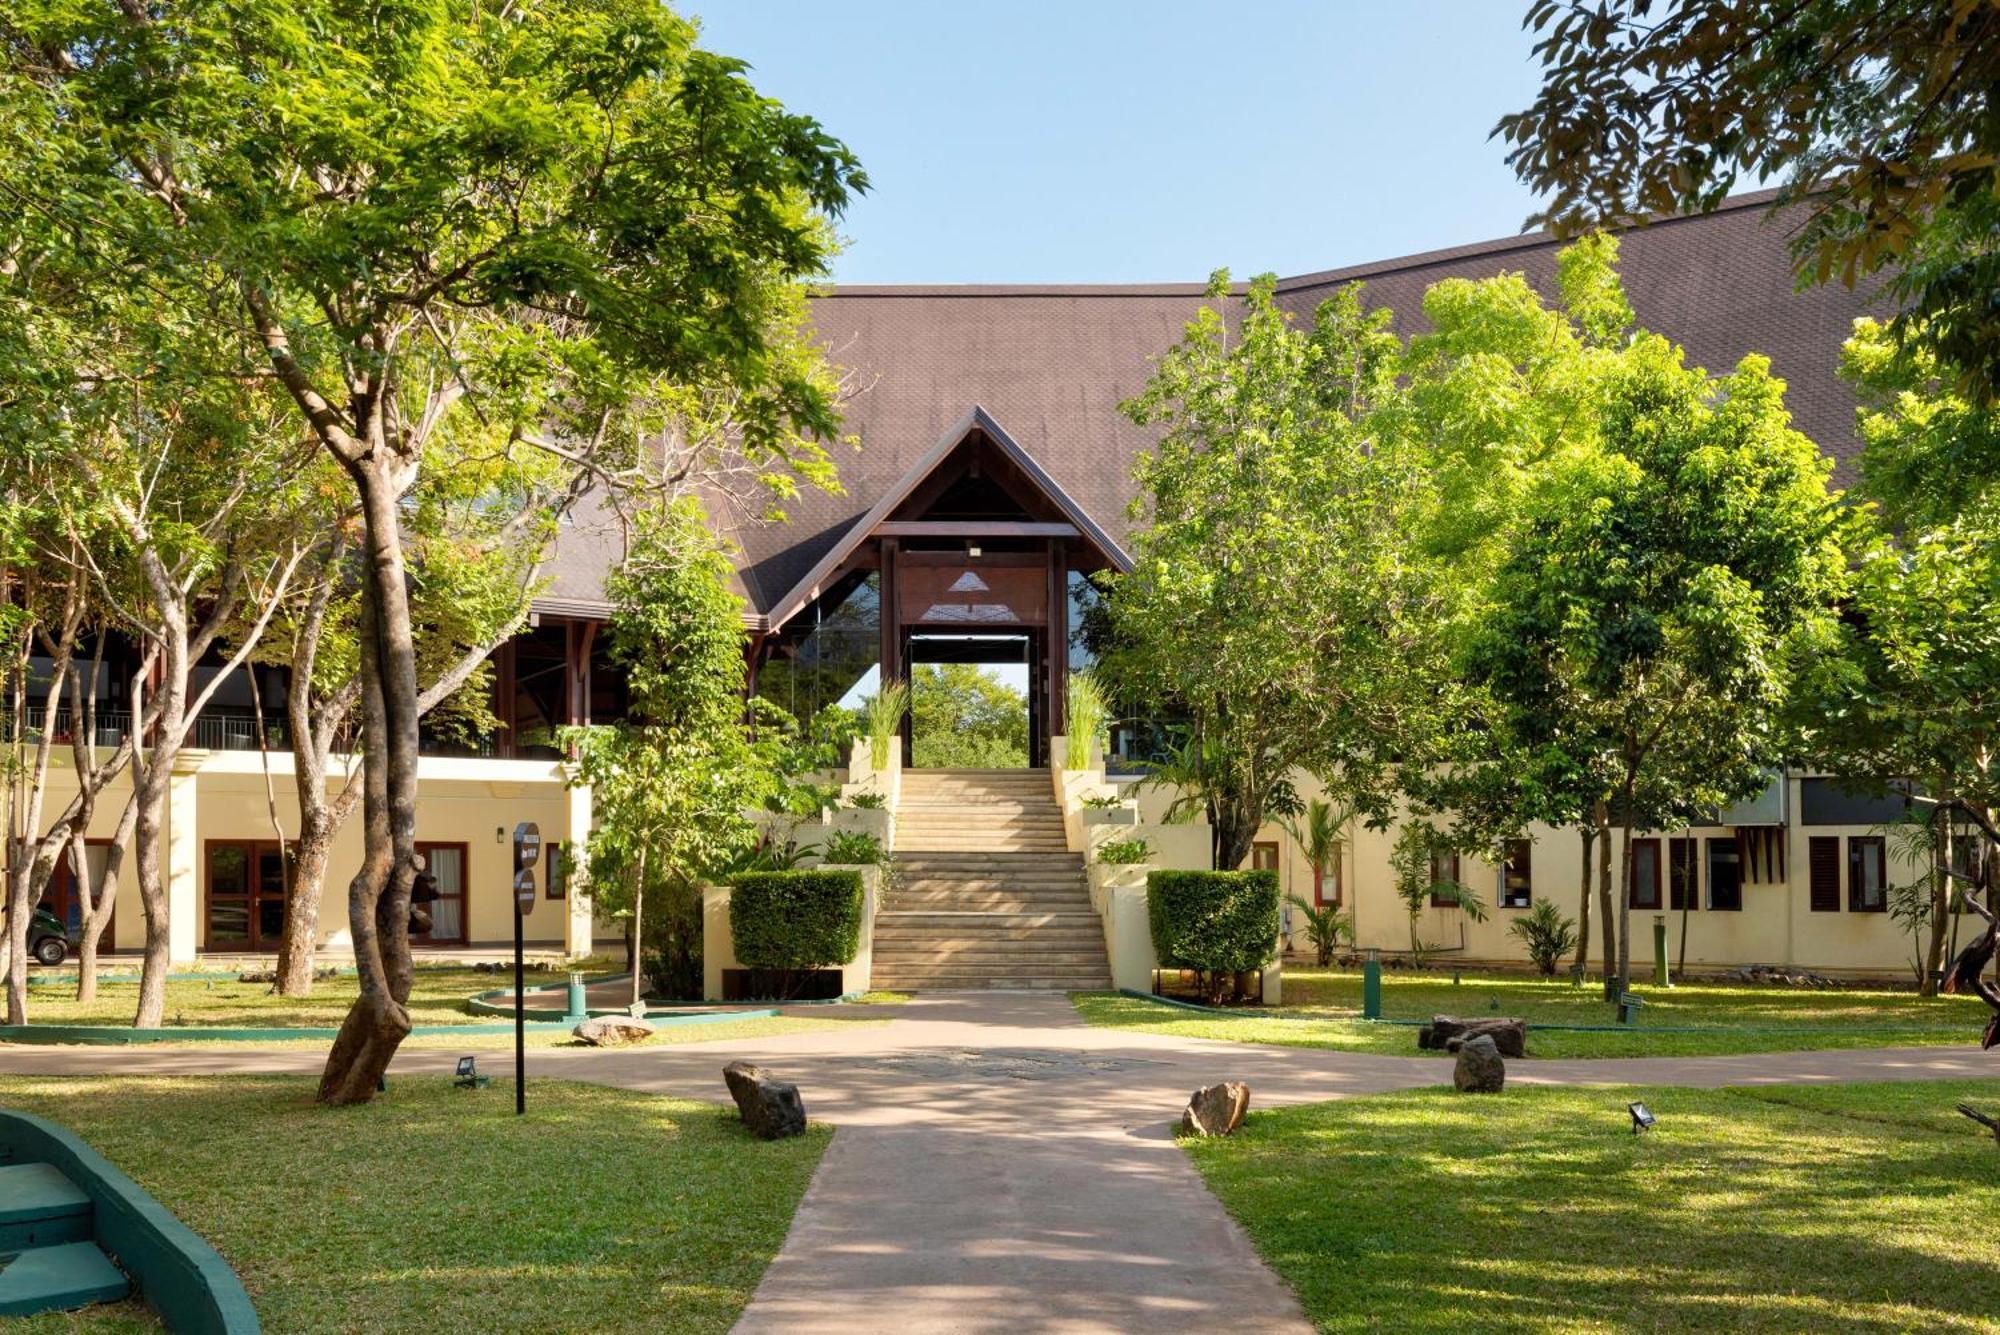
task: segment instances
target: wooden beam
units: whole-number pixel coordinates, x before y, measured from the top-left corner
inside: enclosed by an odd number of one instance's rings
[[[966,539],[979,538],[1073,538],[1080,535],[1078,528],[1068,522],[899,520],[882,522],[871,531],[881,537]]]

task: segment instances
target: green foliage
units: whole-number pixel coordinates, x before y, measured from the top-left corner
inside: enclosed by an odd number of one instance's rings
[[[780,721],[766,717],[756,738],[746,728],[742,694],[746,670],[740,600],[728,587],[729,566],[696,505],[687,501],[640,520],[624,564],[606,583],[616,609],[609,626],[611,654],[627,671],[631,705],[626,721],[563,730],[562,740],[576,749],[575,782],[591,785],[597,821],[588,844],[585,866],[594,902],[602,912],[641,911],[640,941],[649,940],[642,907],[647,904],[673,919],[666,929],[683,961],[700,938],[698,884],[754,845],[757,830],[748,816],[774,790],[787,735]]]
[[[1330,967],[1334,953],[1343,941],[1352,942],[1355,938],[1355,920],[1352,911],[1344,911],[1335,905],[1317,905],[1295,895],[1291,901],[1303,920],[1305,933],[1314,950],[1317,965],[1322,968]]]
[[[1194,970],[1209,1001],[1218,1002],[1234,975],[1259,970],[1275,957],[1279,927],[1279,886],[1277,873],[1266,870],[1238,871],[1152,871],[1147,876],[1150,935],[1161,967]]]
[[[1015,768],[1028,764],[1029,746],[1027,703],[1025,695],[986,672],[979,664],[917,665],[909,680],[913,763],[920,768]]]
[[[1402,351],[1385,310],[1365,311],[1350,287],[1320,305],[1309,329],[1294,327],[1267,277],[1254,280],[1239,300],[1219,272],[1204,306],[1125,412],[1157,439],[1135,462],[1133,571],[1110,581],[1097,675],[1118,711],[1181,719],[1187,735],[1175,780],[1215,830],[1215,865],[1240,865],[1259,827],[1285,803],[1291,773],[1305,769],[1361,808],[1388,810],[1396,767],[1425,764],[1448,686],[1440,610],[1454,592],[1409,540],[1436,503],[1432,473],[1403,430]],[[1310,554],[1314,578],[1299,579],[1301,553]]]
[[[880,810],[886,809],[887,801],[883,794],[871,792],[858,792],[846,799],[847,805],[854,809]]]
[[[1082,769],[1089,765],[1091,745],[1099,741],[1108,713],[1102,693],[1094,675],[1086,671],[1073,671],[1066,676],[1065,695],[1066,738],[1064,764],[1066,769]]]
[[[795,971],[842,966],[853,958],[860,940],[864,894],[861,873],[851,870],[806,870],[744,873],[731,878],[730,922],[737,960],[746,967]]]
[[[1336,873],[1343,846],[1343,833],[1349,817],[1324,799],[1316,797],[1307,802],[1301,811],[1285,820],[1284,827],[1300,848],[1314,874],[1316,897],[1329,870]]]
[[[1149,860],[1153,853],[1150,843],[1144,837],[1121,840],[1108,840],[1095,845],[1094,860],[1100,864],[1114,866],[1139,865]]]
[[[1560,963],[1579,944],[1574,921],[1561,913],[1552,900],[1538,899],[1526,915],[1515,918],[1509,925],[1509,931],[1523,942],[1531,959],[1543,975],[1554,975]]]
[[[868,698],[864,706],[871,765],[878,772],[889,768],[893,748],[898,739],[903,718],[909,706],[909,685],[903,682],[885,682],[874,696]]]
[[[1547,34],[1535,50],[1544,65],[1543,89],[1531,108],[1502,118],[1495,133],[1511,145],[1509,163],[1548,204],[1543,216],[1564,229],[1656,213],[1691,212],[1715,207],[1739,179],[1782,182],[1772,209],[1798,208],[1786,221],[1797,277],[1804,283],[1845,282],[1887,270],[1900,341],[1954,367],[1959,388],[1980,404],[2000,398],[2000,261],[1991,240],[2000,229],[2000,199],[1991,176],[2000,138],[1994,91],[2000,84],[2000,15],[1990,5],[1919,0],[1611,0],[1589,6],[1534,0],[1526,24]]]
[[[866,832],[836,831],[829,836],[820,852],[823,863],[833,865],[884,866],[890,861],[889,856],[875,835]]]
[[[1100,810],[1118,809],[1124,805],[1126,799],[1114,794],[1093,794],[1082,799],[1082,806],[1087,809]]]
[[[1419,922],[1427,907],[1445,907],[1459,909],[1471,922],[1484,922],[1488,916],[1485,904],[1474,889],[1454,880],[1438,879],[1432,875],[1432,855],[1450,846],[1442,834],[1424,821],[1410,821],[1399,830],[1391,849],[1390,868],[1394,891],[1404,903],[1409,922],[1411,957],[1419,964],[1434,946],[1420,939]]]

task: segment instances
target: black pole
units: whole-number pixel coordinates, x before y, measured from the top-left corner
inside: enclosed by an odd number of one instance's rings
[[[514,981],[516,998],[515,1015],[516,1100],[516,1115],[525,1115],[524,975],[523,956],[523,919],[520,898],[517,892],[514,896]]]

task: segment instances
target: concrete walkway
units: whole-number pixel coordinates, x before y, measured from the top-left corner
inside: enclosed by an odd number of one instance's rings
[[[1226,1078],[1249,1082],[1256,1108],[1437,1084],[1449,1080],[1449,1059],[1282,1048],[1139,1034],[1084,1025],[1061,993],[936,993],[903,1007],[839,1011],[857,1018],[898,1017],[892,1025],[622,1051],[530,1050],[530,1076],[580,1079],[696,1099],[727,1101],[719,1070],[728,1060],[752,1059],[801,1086],[810,1115],[841,1127],[739,1331],[1121,1332],[1162,1323],[1215,1323],[1246,1332],[1308,1330],[1291,1293],[1264,1265],[1173,1143],[1170,1124],[1191,1089]],[[2000,1056],[1967,1047],[1857,1050],[1724,1057],[1514,1062],[1508,1076],[1519,1084],[1749,1084],[2000,1076]],[[0,1072],[131,1075],[317,1071],[323,1055],[311,1049],[112,1049],[0,1047]],[[448,1071],[455,1054],[437,1049],[401,1053],[395,1072]],[[504,1054],[482,1054],[482,1063],[503,1071]]]

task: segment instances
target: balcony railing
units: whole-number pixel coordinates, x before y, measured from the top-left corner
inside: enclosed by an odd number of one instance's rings
[[[196,719],[187,744],[196,749],[243,751],[258,750],[257,717],[249,711],[209,710]],[[421,744],[422,755],[492,759],[498,753],[497,740],[490,736],[467,742],[424,738]],[[130,711],[121,709],[98,709],[94,714],[95,746],[108,747],[119,745],[132,725]],[[290,750],[289,728],[285,719],[267,714],[263,721],[265,741],[272,750]],[[38,740],[49,723],[49,711],[43,706],[29,706],[26,711],[26,738]],[[54,711],[53,736],[65,744],[73,737],[74,722],[70,708],[60,707]],[[0,727],[9,735],[12,730],[6,712],[0,710]]]

